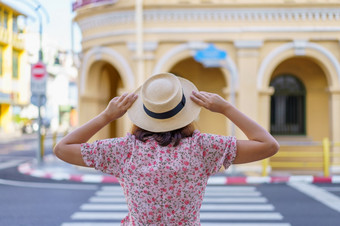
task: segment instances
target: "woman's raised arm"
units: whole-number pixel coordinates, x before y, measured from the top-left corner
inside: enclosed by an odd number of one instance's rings
[[[232,105],[217,94],[205,92],[201,91],[202,92],[193,92],[191,99],[197,104],[213,112],[221,113],[227,117],[238,127],[242,130],[249,140],[237,140],[237,154],[233,164],[247,163],[267,158],[275,154],[279,149],[279,145],[272,135],[261,126],[257,123],[241,112]]]
[[[127,110],[133,103],[137,99],[137,95],[132,93],[130,94],[125,93],[121,96],[113,98],[108,105],[106,109],[97,116],[85,124],[75,130],[63,138],[55,147],[53,151],[57,157],[64,161],[75,165],[86,166],[82,158],[81,153],[81,144],[86,142],[95,134],[105,126],[114,120],[118,119],[125,114]]]

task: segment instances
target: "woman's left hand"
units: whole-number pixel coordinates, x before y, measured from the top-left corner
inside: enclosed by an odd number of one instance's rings
[[[131,106],[138,97],[138,95],[134,93],[129,93],[131,94],[125,93],[123,95],[115,97],[110,101],[107,107],[104,111],[105,116],[108,117],[109,120],[112,121],[121,117],[122,117]]]

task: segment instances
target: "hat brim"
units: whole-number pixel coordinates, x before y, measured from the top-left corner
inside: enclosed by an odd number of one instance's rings
[[[139,95],[133,105],[129,108],[127,112],[130,119],[135,125],[145,130],[153,132],[163,132],[172,131],[186,126],[193,122],[198,116],[200,112],[201,107],[192,101],[190,97],[193,91],[198,91],[195,85],[188,80],[180,77],[178,77],[181,83],[186,101],[184,108],[174,116],[170,118],[166,119],[156,119],[151,117],[145,113],[143,106],[143,102],[141,96],[140,98],[141,87],[138,88],[135,93]]]

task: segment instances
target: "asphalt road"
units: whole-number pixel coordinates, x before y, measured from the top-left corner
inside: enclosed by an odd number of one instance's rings
[[[31,160],[35,157],[35,151],[38,146],[34,136],[27,136],[20,139],[0,143],[0,225],[7,226],[90,226],[119,225],[120,220],[126,214],[127,210],[121,190],[118,186],[106,184],[89,184],[73,182],[61,182],[47,179],[37,178],[21,174],[17,170],[17,165],[23,162]],[[202,225],[245,226],[335,226],[340,225],[340,184],[316,184],[293,183],[289,184],[267,184],[235,186],[208,186],[201,212]],[[46,147],[46,152],[51,154],[51,148]],[[46,144],[51,144],[51,138],[47,138]]]

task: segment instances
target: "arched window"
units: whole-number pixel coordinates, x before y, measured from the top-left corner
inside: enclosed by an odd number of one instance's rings
[[[277,135],[306,135],[305,120],[306,105],[305,107],[306,92],[305,88],[303,84],[299,79],[294,76],[290,75],[282,75],[273,79],[270,84],[275,90],[274,94],[271,98],[271,124],[270,128],[272,134]]]

